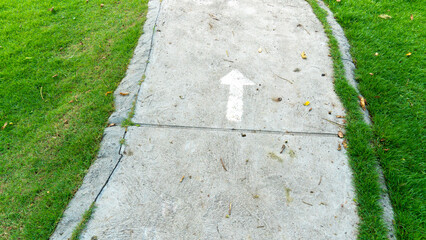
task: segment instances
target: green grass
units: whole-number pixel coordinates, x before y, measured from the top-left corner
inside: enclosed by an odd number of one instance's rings
[[[82,0],[75,1],[3,0],[0,5],[0,126],[7,125],[0,133],[0,239],[47,239],[53,230],[67,204],[80,185],[87,170],[95,158],[106,122],[113,109],[113,95],[104,93],[114,90],[124,76],[128,64],[141,33],[147,10],[147,0],[112,1]],[[54,6],[53,12],[48,10]]]
[[[91,217],[95,208],[95,206],[93,202],[92,205],[90,207],[84,214],[81,221],[73,232],[71,237],[70,240],[75,240],[80,239],[80,236],[83,231],[86,228],[87,224]]]
[[[361,122],[356,109],[357,100],[354,92],[348,88],[344,82],[339,79],[343,77],[340,59],[334,55],[336,78],[336,90],[348,110],[349,119],[347,129],[350,148],[351,164],[355,174],[355,183],[361,220],[359,239],[383,238],[380,220],[375,223],[374,219],[380,217],[380,210],[375,202],[377,197],[377,186],[372,182],[376,178],[372,172],[367,176],[359,176],[374,168],[373,159],[377,159],[383,168],[390,197],[395,213],[395,226],[398,239],[424,239],[426,218],[426,187],[424,139],[425,133],[425,92],[424,88],[425,80],[425,24],[426,1],[381,0],[343,0],[339,2],[332,0],[326,0],[338,21],[343,27],[351,45],[351,53],[356,64],[356,77],[360,91],[367,99],[373,125],[371,130]],[[389,19],[379,18],[382,13],[393,17]],[[335,49],[335,40],[331,38],[332,53]],[[368,147],[372,141],[372,151]],[[309,0],[315,6],[315,1]],[[371,194],[371,201],[367,198]],[[409,19],[412,13],[413,20]]]

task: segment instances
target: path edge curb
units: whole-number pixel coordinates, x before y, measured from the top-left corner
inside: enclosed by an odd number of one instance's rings
[[[125,77],[122,80],[114,93],[115,99],[115,112],[111,114],[108,120],[111,127],[107,127],[104,131],[98,154],[95,160],[88,170],[82,184],[69,203],[53,233],[49,238],[52,240],[64,240],[71,239],[73,232],[82,220],[85,213],[88,210],[101,194],[103,189],[121,160],[123,147],[122,140],[125,139],[126,128],[119,125],[128,118],[138,94],[144,77],[151,53],[155,28],[161,6],[161,0],[149,0],[148,5],[148,11],[143,28],[143,33],[139,39],[132,58],[128,66]],[[124,96],[120,93],[127,93]]]

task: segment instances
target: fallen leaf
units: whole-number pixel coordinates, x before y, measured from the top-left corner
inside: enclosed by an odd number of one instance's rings
[[[302,59],[307,59],[307,56],[305,52],[302,52],[301,55]]]
[[[413,20],[413,14],[411,14],[410,19],[411,20]]]
[[[341,0],[336,0],[336,2],[341,2]]]
[[[341,145],[339,143],[338,146],[337,150],[340,151],[341,151]]]
[[[373,76],[374,74],[373,73],[369,73],[369,75]]]
[[[384,149],[385,152],[386,150],[386,152],[390,150],[391,149]]]
[[[105,96],[107,96],[107,95],[112,93],[112,91],[109,91],[105,93]]]
[[[365,112],[366,108],[366,102],[365,98],[359,96],[360,103],[359,101],[359,103],[361,107]]]
[[[104,7],[104,4],[100,4],[100,7]]]
[[[50,8],[49,9],[50,12],[54,12],[55,11],[54,7]]]
[[[116,124],[114,123],[112,123],[107,126],[109,127],[116,126]]]
[[[58,76],[58,74],[56,74],[51,77],[54,78]]]
[[[378,16],[383,19],[388,19],[392,18],[392,17],[386,14],[382,14]]]
[[[347,143],[346,138],[342,143],[343,146],[346,150],[348,146],[347,147]]]
[[[341,130],[340,132],[339,130],[338,135],[339,138],[343,138],[344,136],[343,132]]]
[[[129,92],[120,92],[120,95],[125,96],[129,95]]]
[[[282,100],[282,98],[280,97],[276,98],[272,98],[273,101],[277,102],[281,102]]]
[[[377,52],[376,51],[375,56],[378,56],[380,54]]]
[[[411,56],[412,54],[413,53],[409,52],[405,55],[407,56]]]
[[[307,106],[311,104],[309,103],[311,102],[307,101],[302,105]]]
[[[3,126],[2,125],[2,130],[4,130],[8,124],[8,122],[5,122]]]
[[[337,118],[345,118],[345,116],[340,115],[336,115]]]
[[[342,120],[342,121],[345,125],[347,122],[346,120]]]

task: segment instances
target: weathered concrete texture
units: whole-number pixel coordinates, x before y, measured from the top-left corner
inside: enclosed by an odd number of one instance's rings
[[[85,177],[82,185],[69,204],[63,215],[63,216],[51,238],[56,240],[69,239],[71,236],[74,229],[80,222],[85,211],[89,209],[90,205],[93,203],[109,177],[121,156],[119,153],[120,147],[120,139],[123,138],[125,130],[120,127],[110,127],[105,130],[101,146],[102,146],[99,152],[96,160],[90,168]]]
[[[134,122],[141,123],[210,127],[264,129],[271,130],[286,130],[298,132],[322,132],[337,133],[339,127],[323,119],[335,120],[335,115],[344,115],[343,109],[332,89],[332,63],[329,54],[326,37],[321,24],[316,18],[306,1],[238,1],[222,0],[214,1],[166,0],[163,4],[156,34],[153,52],[141,93],[138,98]],[[221,85],[220,79],[235,69],[257,85],[244,87],[244,112],[242,121],[237,123],[228,121],[226,115],[229,90],[229,85]],[[301,52],[306,52],[307,60],[301,57]],[[302,105],[307,101],[312,103],[308,106]],[[280,102],[272,100],[282,98]]]
[[[330,137],[266,134],[260,133],[248,134],[244,137],[239,133],[177,129],[130,127],[126,137],[125,156],[97,202],[97,208],[81,239],[90,239],[95,236],[99,239],[292,239],[355,239],[357,218],[349,167],[346,162],[345,153],[336,149],[339,139],[335,137]],[[283,143],[287,147],[281,152]]]
[[[132,59],[128,67],[125,78],[122,81],[114,93],[115,99],[115,112],[110,116],[109,121],[111,123],[119,124],[127,118],[139,91],[141,82],[145,73],[151,51],[153,31],[157,18],[160,5],[160,1],[154,0],[149,2],[149,7],[146,20],[144,26],[144,33],[139,40]],[[128,93],[128,95],[122,95],[119,93]]]

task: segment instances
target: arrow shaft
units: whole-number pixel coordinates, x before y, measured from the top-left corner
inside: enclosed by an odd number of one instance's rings
[[[240,122],[242,118],[243,110],[243,101],[244,89],[242,85],[230,85],[230,92],[228,100],[227,109],[227,114],[226,116],[229,121],[238,122]]]

